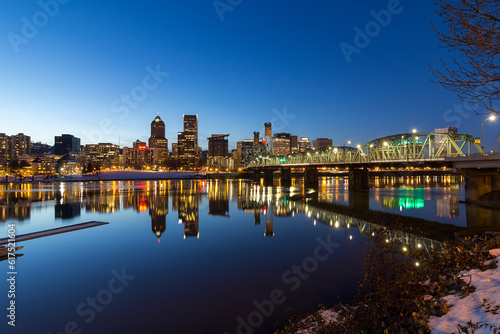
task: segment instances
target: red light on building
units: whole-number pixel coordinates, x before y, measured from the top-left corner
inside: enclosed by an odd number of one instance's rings
[[[142,150],[146,150],[147,148],[147,146],[145,145],[140,145],[139,144],[138,149]]]
[[[262,144],[266,144],[266,140],[262,140]]]

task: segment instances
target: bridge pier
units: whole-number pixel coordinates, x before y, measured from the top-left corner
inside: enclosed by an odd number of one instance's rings
[[[476,201],[485,195],[494,191],[500,191],[500,172],[497,170],[490,169],[492,170],[479,169],[475,170],[471,169],[462,169],[456,171],[466,175],[465,194],[465,202],[471,202]]]
[[[281,170],[281,186],[284,187],[290,187],[291,185],[291,178],[292,180],[291,173],[291,168],[289,167],[282,167]]]
[[[355,168],[350,168],[348,177],[349,183],[349,191],[356,190],[368,190],[369,188],[369,176],[368,169],[366,168],[359,169]]]
[[[305,168],[304,179],[304,184],[306,188],[309,188],[318,189],[318,175],[319,177],[318,169],[315,167],[307,167]]]
[[[268,187],[269,186],[273,186],[274,169],[269,167],[268,168],[264,168],[263,170],[264,186]]]
[[[257,182],[260,182],[260,170],[258,168],[254,168],[256,169],[253,169],[253,180]]]

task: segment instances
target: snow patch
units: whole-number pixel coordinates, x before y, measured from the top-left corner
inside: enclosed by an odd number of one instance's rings
[[[500,266],[494,269],[483,271],[476,269],[462,272],[463,275],[470,275],[470,277],[463,277],[468,282],[471,278],[471,283],[476,289],[474,293],[462,298],[458,295],[449,295],[444,298],[449,305],[453,305],[446,314],[440,317],[432,316],[429,321],[429,326],[434,334],[440,334],[457,332],[457,324],[465,325],[468,321],[484,323],[500,327]],[[475,331],[476,334],[487,333],[491,333],[490,329],[484,327]],[[494,249],[489,252],[500,260],[500,249]]]

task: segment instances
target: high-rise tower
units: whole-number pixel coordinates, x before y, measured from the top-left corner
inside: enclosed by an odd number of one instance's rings
[[[199,158],[198,151],[198,115],[183,115],[183,125],[184,131],[178,133],[178,152],[179,160],[182,166],[188,169],[192,169],[196,167]]]
[[[148,143],[150,149],[155,149],[155,158],[156,164],[160,166],[165,165],[168,159],[169,154],[168,147],[168,141],[165,137],[165,124],[162,120],[158,114],[151,124],[151,136]]]

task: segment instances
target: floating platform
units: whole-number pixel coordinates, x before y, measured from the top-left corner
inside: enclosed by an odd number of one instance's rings
[[[20,235],[15,236],[15,243],[53,235],[79,230],[93,227],[105,225],[110,224],[107,222],[92,221],[90,222],[82,223],[73,225],[56,228],[43,231],[36,232]],[[0,241],[0,245],[4,245],[9,243],[9,238],[2,238]]]

